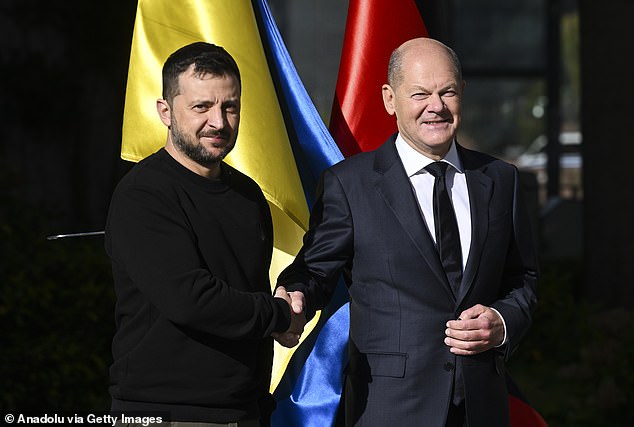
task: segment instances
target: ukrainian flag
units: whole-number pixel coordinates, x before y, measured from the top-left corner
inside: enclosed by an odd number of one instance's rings
[[[308,212],[319,175],[323,169],[344,158],[314,107],[299,78],[269,10],[265,0],[185,0],[176,2],[168,0],[139,0],[132,43],[123,122],[121,157],[127,160],[138,161],[165,145],[165,128],[156,116],[155,102],[161,95],[161,67],[169,54],[184,45],[197,41],[205,41],[222,46],[236,59],[242,75],[241,125],[236,147],[225,160],[258,182],[268,201],[272,213],[274,229],[274,251],[270,274],[273,284],[283,268],[290,264],[301,245],[303,235],[308,225]],[[271,389],[279,403],[273,418],[273,426],[323,426],[332,424],[339,404],[348,331],[347,297],[344,286],[340,286],[337,295],[326,309],[308,324],[299,348],[287,349],[276,344]]]

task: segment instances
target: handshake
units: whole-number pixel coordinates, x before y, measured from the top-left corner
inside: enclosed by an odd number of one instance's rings
[[[274,332],[271,336],[281,345],[290,348],[296,346],[299,342],[300,337],[304,330],[304,327],[307,322],[304,310],[305,301],[303,293],[298,291],[288,292],[282,285],[275,290],[274,298],[283,298],[289,304],[291,311],[291,322],[288,330],[280,333]]]

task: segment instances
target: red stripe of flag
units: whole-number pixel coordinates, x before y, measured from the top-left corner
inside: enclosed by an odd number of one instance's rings
[[[512,395],[509,395],[509,407],[511,418],[511,427],[547,427],[548,425],[546,422],[536,410],[525,401]]]
[[[511,427],[548,427],[548,425],[539,413],[532,407],[508,372],[506,372],[506,383],[509,394],[509,406]]]
[[[386,113],[382,102],[381,87],[387,80],[387,66],[391,52],[408,39],[429,35],[414,0],[350,0],[341,59],[330,125],[331,134],[346,157],[359,152],[375,149],[397,130],[394,118]]]

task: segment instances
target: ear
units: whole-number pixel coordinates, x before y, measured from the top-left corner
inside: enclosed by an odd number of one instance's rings
[[[395,113],[394,101],[395,95],[393,89],[390,85],[384,84],[382,87],[382,94],[384,106],[389,115],[394,115]]]
[[[156,102],[157,111],[161,120],[163,124],[169,128],[171,125],[171,120],[170,107],[167,101],[163,99],[158,99]]]

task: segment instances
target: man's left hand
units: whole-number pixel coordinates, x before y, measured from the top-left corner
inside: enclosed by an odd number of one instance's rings
[[[446,337],[444,341],[450,348],[451,352],[458,355],[474,355],[488,350],[501,344],[504,339],[504,327],[502,319],[495,311],[488,307],[478,304],[462,312],[458,320],[452,320],[447,322],[445,331]]]

